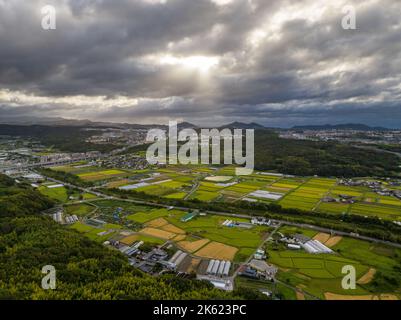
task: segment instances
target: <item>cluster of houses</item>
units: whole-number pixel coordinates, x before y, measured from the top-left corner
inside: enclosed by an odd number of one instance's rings
[[[355,203],[356,199],[356,197],[352,197],[354,196],[340,194],[338,199],[333,197],[327,196],[322,199],[323,202],[330,203],[336,203],[351,204]]]
[[[129,261],[131,265],[140,270],[147,273],[152,273],[154,270],[156,265],[159,264],[167,267],[167,263],[168,253],[164,250],[157,247],[148,252],[141,250],[141,246],[145,243],[142,241],[138,241],[129,246],[121,243],[117,241],[112,240],[104,242],[104,245],[109,245],[117,249],[124,254],[129,257]]]
[[[149,167],[149,164],[145,157],[138,155],[126,154],[128,155],[121,155],[111,156],[106,159],[102,159],[99,163],[102,167],[111,168],[115,168],[117,167],[123,169],[132,169],[141,170],[145,169]]]
[[[263,225],[273,227],[277,227],[279,223],[273,220],[270,220],[263,217],[254,217],[251,219],[251,223],[254,225]]]
[[[369,187],[371,190],[379,195],[384,196],[393,196],[399,199],[401,199],[401,190],[392,190],[384,187],[382,181],[378,181],[358,180],[346,179],[342,179],[339,183],[340,185],[349,186],[360,186]],[[396,180],[398,181],[389,181],[388,183],[389,185],[394,187],[401,186],[401,181]]]

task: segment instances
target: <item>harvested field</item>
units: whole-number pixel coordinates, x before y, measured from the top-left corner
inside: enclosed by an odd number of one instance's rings
[[[183,230],[177,227],[172,224],[167,224],[161,227],[161,229],[165,231],[171,232],[177,234],[185,234],[187,233]]]
[[[333,247],[339,243],[342,239],[342,237],[340,236],[334,236],[332,237],[324,243],[327,247]]]
[[[164,218],[159,218],[154,220],[153,220],[147,223],[146,226],[150,227],[157,228],[164,226],[168,224],[168,220],[167,222]],[[168,231],[170,230],[165,230]]]
[[[319,233],[312,239],[319,241],[324,244],[324,243],[330,239],[330,234],[324,233]]]
[[[174,233],[158,229],[148,227],[141,230],[140,229],[140,233],[148,235],[155,237],[164,239],[169,240],[175,237],[177,235]]]
[[[370,268],[368,272],[361,277],[357,282],[358,284],[362,284],[362,285],[370,283],[374,277],[374,276],[376,273],[376,269],[372,268]]]
[[[238,250],[237,248],[230,246],[217,242],[211,242],[204,247],[197,251],[196,254],[198,256],[213,259],[226,260],[230,260],[231,262],[234,258],[234,257]]]
[[[207,243],[211,241],[208,239],[200,239],[202,240],[192,241],[181,241],[176,244],[181,247],[183,249],[191,253],[196,251],[198,250],[207,244]]]
[[[113,181],[107,184],[107,187],[110,188],[116,188],[129,184],[131,181],[127,179],[122,179],[124,180]]]
[[[186,235],[184,234],[180,234],[178,235],[171,240],[173,240],[177,242],[180,241],[184,240],[186,237]]]
[[[346,295],[336,294],[328,292],[327,291],[324,295],[326,300],[375,300],[373,299],[377,296],[371,295]]]
[[[225,182],[230,180],[234,177],[230,176],[213,176],[205,178],[205,180],[215,182]]]
[[[137,241],[138,237],[138,235],[136,234],[132,235],[130,235],[120,240],[120,242],[126,245],[131,245],[135,242]]]

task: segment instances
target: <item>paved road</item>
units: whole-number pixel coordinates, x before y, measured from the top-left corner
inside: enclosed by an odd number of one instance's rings
[[[396,243],[379,239],[342,231],[320,227],[308,224],[298,223],[281,220],[271,219],[274,221],[281,224],[285,225],[294,226],[302,228],[309,229],[324,233],[328,233],[334,235],[345,236],[357,239],[373,242],[395,247],[401,249],[401,244]],[[110,196],[94,190],[90,188],[85,188],[74,185],[58,180],[52,178],[46,177],[49,180],[61,184],[89,193],[94,194],[100,198],[112,200],[116,200],[138,204],[167,208],[171,207],[170,205],[166,205],[147,201],[128,199],[123,199],[118,197]],[[237,214],[226,212],[222,212],[210,211],[208,210],[203,212],[214,215],[227,216],[239,218],[251,219],[253,217],[251,215],[243,214]],[[192,211],[194,208],[182,207],[173,207],[176,209],[186,211]],[[91,202],[95,200],[89,200],[86,202]],[[81,201],[85,203],[85,200]]]

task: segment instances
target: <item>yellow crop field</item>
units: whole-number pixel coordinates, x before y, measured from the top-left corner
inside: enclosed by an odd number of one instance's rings
[[[151,236],[163,239],[169,240],[175,237],[177,235],[174,233],[158,229],[148,227],[141,230],[140,229],[140,233]]]
[[[180,234],[178,235],[171,240],[173,240],[177,242],[180,241],[184,240],[187,236],[184,234]]]
[[[154,220],[153,220],[147,223],[146,226],[155,228],[159,228],[168,224],[168,221],[163,218],[159,218]],[[165,230],[168,231],[170,230]]]
[[[319,233],[312,239],[319,241],[324,244],[324,243],[330,239],[330,234],[324,233]]]
[[[231,262],[234,258],[234,257],[238,250],[236,247],[234,247],[217,242],[211,242],[205,246],[195,253],[198,256],[213,259],[226,260],[230,260]]]
[[[161,227],[162,231],[163,230],[177,234],[185,234],[187,233],[183,230],[171,224],[166,224]]]
[[[192,241],[181,241],[176,244],[186,251],[190,252],[190,253],[194,252],[198,250],[207,244],[207,243],[211,241],[208,239],[200,239],[202,240]]]
[[[120,242],[126,245],[131,245],[135,242],[137,241],[138,237],[138,235],[136,234],[132,235],[131,235],[124,238],[120,240]]]

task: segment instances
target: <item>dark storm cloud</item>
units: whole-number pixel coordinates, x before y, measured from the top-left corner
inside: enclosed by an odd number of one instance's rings
[[[171,118],[185,119],[199,123],[219,123],[233,120],[256,121],[271,125],[284,126],[300,123],[351,121],[393,126],[401,121],[401,20],[400,16],[401,4],[398,0],[344,1],[303,0],[297,1],[233,0],[225,5],[219,5],[217,0],[124,0],[108,1],[96,0],[8,1],[0,0],[0,118],[37,115],[103,120],[137,122],[164,122]],[[41,7],[47,4],[54,5],[57,11],[57,30],[45,31],[41,29]],[[357,30],[345,30],[341,29],[342,7],[348,4],[355,4],[357,16]],[[179,60],[198,56],[214,58],[217,62],[206,71],[191,65],[192,60]],[[94,97],[93,104],[80,105],[81,100]]]

